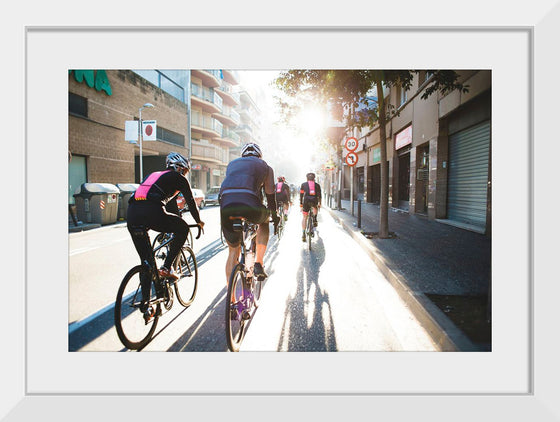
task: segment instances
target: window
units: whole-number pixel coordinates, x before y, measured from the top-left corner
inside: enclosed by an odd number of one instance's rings
[[[181,81],[183,81],[185,77],[181,77],[180,71],[172,72],[174,71],[167,71],[166,74],[157,70],[134,70],[132,71],[159,88],[173,96],[182,102],[185,102],[184,89],[177,81],[171,78],[177,78]]]
[[[82,184],[87,182],[87,161],[85,156],[73,155],[68,165],[68,204],[75,204],[75,200],[74,195],[79,188],[80,188]]]
[[[88,117],[87,99],[78,95],[69,92],[69,113],[75,115],[84,117]]]
[[[422,86],[433,74],[434,73],[426,70],[419,72],[419,86]]]
[[[407,91],[402,88],[401,86],[397,86],[397,108],[403,105],[407,100]]]
[[[157,139],[171,143],[181,146],[185,146],[185,137],[182,135],[163,128],[157,125]]]

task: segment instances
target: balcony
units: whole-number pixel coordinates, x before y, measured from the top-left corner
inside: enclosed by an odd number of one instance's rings
[[[192,148],[192,152],[191,156],[193,160],[204,161],[211,162],[219,164],[226,164],[229,160],[229,155],[225,150],[214,145],[209,145],[199,144],[193,141]]]
[[[254,141],[255,139],[255,135],[252,128],[248,125],[239,125],[235,130],[235,131],[240,137],[241,142],[247,142]]]
[[[222,136],[213,138],[214,141],[217,141],[229,147],[239,147],[241,138],[238,134],[224,127],[221,135]]]
[[[235,106],[240,104],[240,96],[238,92],[233,92],[233,88],[232,85],[224,81],[223,80],[221,85],[216,91],[222,98],[226,104],[231,106]]]
[[[220,86],[221,75],[219,70],[191,70],[192,76],[201,79],[204,86],[215,88]]]
[[[221,97],[217,95],[215,91],[206,87],[201,87],[196,84],[191,84],[191,102],[193,106],[198,106],[202,108],[204,112],[213,113],[217,113],[222,111],[223,101]]]
[[[239,124],[240,120],[240,115],[235,111],[226,107],[225,106],[222,112],[223,113],[217,113],[213,114],[213,117],[217,119],[222,123],[225,125],[235,127]]]
[[[199,132],[202,138],[213,138],[220,137],[222,133],[223,127],[222,123],[221,123],[210,116],[209,115],[205,115],[193,109],[191,116],[191,131]]]
[[[237,85],[239,82],[239,75],[237,71],[235,70],[230,70],[224,69],[222,70],[223,78],[224,80],[229,83],[233,85]]]

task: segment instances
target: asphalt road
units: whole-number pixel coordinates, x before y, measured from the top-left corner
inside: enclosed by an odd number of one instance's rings
[[[301,214],[295,208],[291,213],[284,235],[279,242],[276,236],[271,236],[265,260],[265,268],[269,276],[264,287],[260,306],[254,315],[240,351],[417,351],[436,350],[430,338],[369,257],[326,212],[320,214],[318,232],[310,252],[301,240]],[[69,235],[69,351],[126,351],[116,335],[113,318],[113,305],[118,287],[124,274],[139,261],[124,223]],[[199,268],[199,289],[194,303],[186,310],[176,300],[172,309],[161,317],[153,339],[142,351],[227,351],[224,317],[226,287],[225,266],[227,248],[222,244],[219,233],[219,207],[207,207],[200,212],[206,224],[205,234],[194,242]]]

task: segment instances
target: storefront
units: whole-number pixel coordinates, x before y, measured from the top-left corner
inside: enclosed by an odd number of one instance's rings
[[[378,146],[371,149],[371,160],[372,164],[368,166],[367,183],[368,190],[367,195],[367,202],[378,204],[380,203],[381,179],[381,158],[380,147]]]
[[[407,211],[409,210],[410,192],[410,153],[412,141],[412,125],[406,128],[395,135],[395,146],[396,156],[394,161],[395,167],[393,175],[396,180],[394,185],[397,189],[394,193],[394,201],[393,205],[399,208]]]
[[[415,198],[415,212],[420,214],[427,215],[428,209],[429,183],[429,144],[427,143],[416,148],[416,175]]]
[[[482,232],[486,229],[488,192],[489,158],[491,131],[490,121],[489,120],[449,135],[449,163],[448,186],[447,219],[453,221],[479,227]]]

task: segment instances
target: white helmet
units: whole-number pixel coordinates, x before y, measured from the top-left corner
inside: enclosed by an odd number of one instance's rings
[[[241,155],[242,157],[251,156],[255,156],[259,158],[263,157],[262,156],[262,152],[259,146],[255,143],[247,143],[242,147],[241,151]]]
[[[176,171],[180,170],[177,168],[180,167],[187,170],[191,170],[191,165],[189,159],[176,152],[172,152],[167,155],[166,161],[166,167],[175,169]]]

